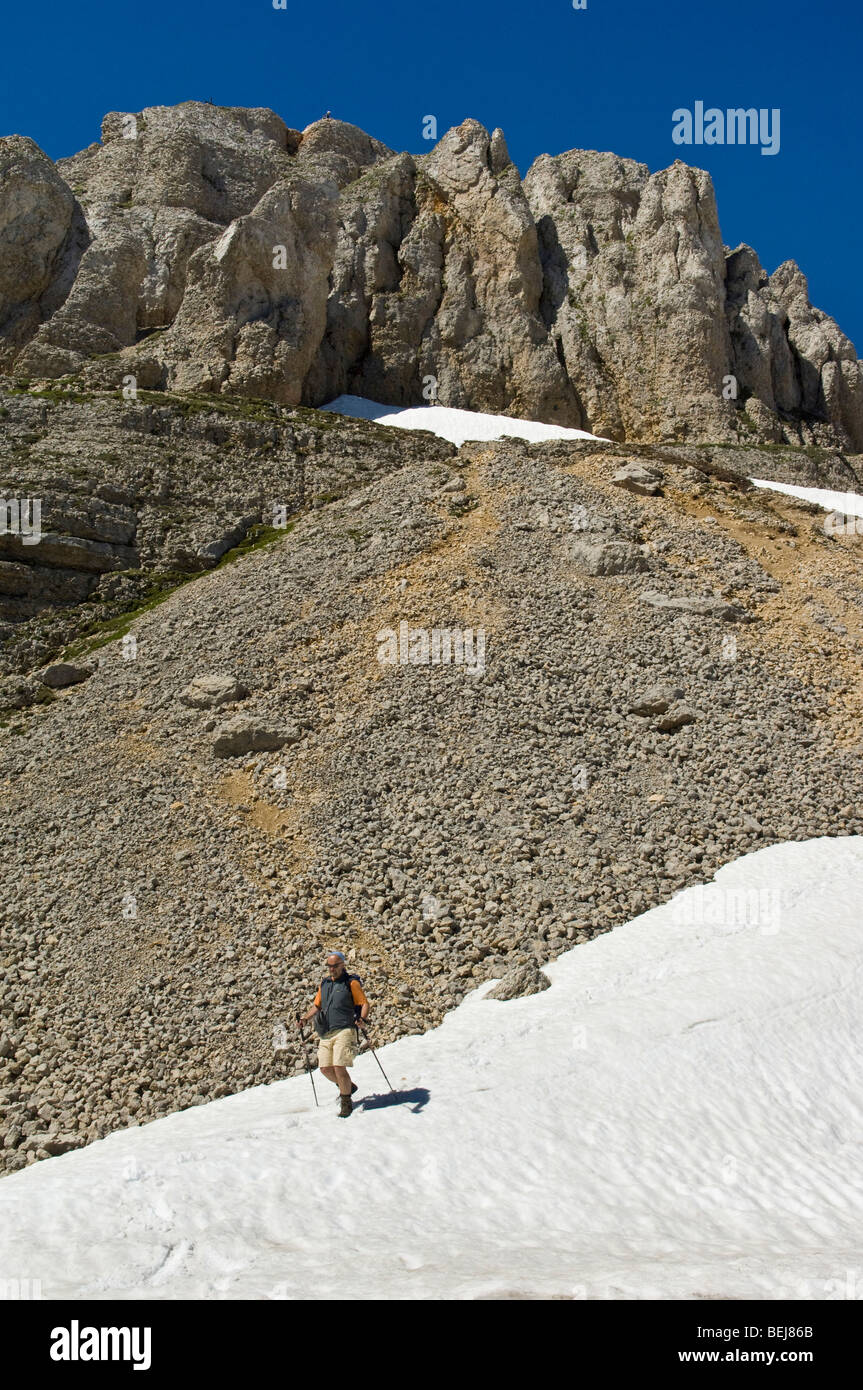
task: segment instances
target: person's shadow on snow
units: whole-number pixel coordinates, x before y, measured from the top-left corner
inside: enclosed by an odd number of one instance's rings
[[[429,1089],[417,1087],[410,1090],[370,1095],[366,1097],[360,1102],[355,1101],[355,1109],[361,1104],[364,1110],[369,1110],[407,1104],[415,1114],[421,1112],[430,1099]]]

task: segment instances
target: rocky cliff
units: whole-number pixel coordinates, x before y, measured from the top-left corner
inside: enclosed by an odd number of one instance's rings
[[[27,137],[0,139],[0,369],[31,380],[73,375],[108,389],[131,375],[142,389],[208,392],[314,407],[346,391],[394,404],[421,404],[424,381],[433,376],[442,403],[583,427],[613,439],[812,443],[854,451],[863,450],[863,379],[853,346],[831,319],[810,305],[805,278],[791,261],[768,277],[751,247],[724,247],[710,177],[678,161],[659,173],[614,154],[580,151],[538,158],[523,181],[509,157],[503,134],[466,119],[424,156],[396,153],[351,125],[326,118],[299,133],[271,112],[188,103],[105,117],[101,142],[56,165]]]
[[[242,542],[273,539],[302,508],[316,507],[370,479],[400,469],[420,456],[431,460],[450,456],[453,446],[424,432],[407,432],[300,407],[290,412],[268,403],[141,392],[133,403],[114,394],[20,389],[0,377],[0,499],[41,499],[39,543],[7,527],[0,513],[0,674],[22,672],[47,659],[97,621],[112,618],[218,562]]]

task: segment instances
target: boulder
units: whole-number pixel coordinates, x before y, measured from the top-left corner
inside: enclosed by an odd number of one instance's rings
[[[707,596],[703,597],[687,596],[670,597],[655,591],[648,591],[639,595],[639,599],[662,611],[691,613],[699,616],[716,617],[724,621],[732,621],[747,622],[752,620],[751,615],[741,608],[718,596]]]
[[[696,714],[682,702],[674,705],[660,716],[652,726],[656,732],[673,732],[682,727],[696,721]]]
[[[299,741],[299,731],[294,728],[279,731],[272,729],[253,717],[241,715],[236,715],[219,726],[213,736],[213,751],[215,756],[224,758],[240,756],[253,751],[273,751],[282,748],[285,744]]]
[[[606,576],[637,573],[648,569],[648,563],[638,546],[630,542],[619,540],[607,540],[597,537],[586,537],[570,540],[569,554],[593,576]]]
[[[497,1000],[509,1000],[535,994],[549,988],[552,983],[540,968],[535,958],[530,958],[512,966],[497,985],[484,997]]]
[[[85,681],[93,674],[94,668],[90,666],[77,665],[70,662],[60,662],[49,665],[41,672],[41,680],[44,685],[54,689],[62,688]]]
[[[74,1133],[67,1133],[55,1136],[51,1136],[44,1139],[42,1146],[47,1153],[52,1156],[58,1156],[84,1146],[84,1137]]]
[[[662,684],[651,687],[635,700],[628,708],[631,713],[646,716],[651,715],[664,714],[672,704],[681,698],[684,693],[682,689],[669,685]]]
[[[181,702],[190,707],[200,709],[214,709],[245,698],[249,692],[235,677],[224,675],[202,675],[194,678],[179,696]]]
[[[627,464],[615,472],[612,481],[615,485],[634,493],[645,495],[659,495],[661,491],[662,476],[659,471],[636,462]]]

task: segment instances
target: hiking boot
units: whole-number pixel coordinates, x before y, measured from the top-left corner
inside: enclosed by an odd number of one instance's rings
[[[350,1095],[352,1096],[358,1089],[357,1083],[352,1083]],[[342,1096],[340,1092],[338,1098],[341,1101]]]
[[[350,1094],[342,1094],[340,1097],[339,1117],[347,1117],[351,1115],[353,1108],[353,1103]]]

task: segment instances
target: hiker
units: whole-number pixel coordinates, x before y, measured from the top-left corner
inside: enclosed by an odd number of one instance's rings
[[[314,1018],[314,1026],[319,1035],[318,1064],[323,1075],[338,1086],[340,1103],[339,1117],[347,1117],[353,1112],[352,1094],[358,1089],[349,1076],[348,1068],[354,1064],[358,1037],[356,1029],[364,1026],[370,1007],[358,976],[348,974],[345,967],[345,957],[341,952],[332,951],[326,961],[328,975],[318,988],[312,1009],[298,1019],[299,1026]]]

